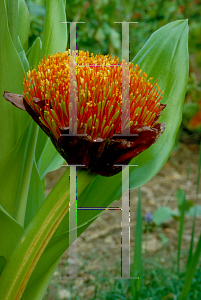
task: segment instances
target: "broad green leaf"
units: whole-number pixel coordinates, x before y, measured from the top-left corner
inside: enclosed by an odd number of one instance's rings
[[[38,138],[37,141],[35,154],[35,158],[38,170],[40,170],[41,158],[43,156],[43,152],[44,152],[47,145],[48,143],[49,145],[49,137],[45,134],[41,128],[39,128]]]
[[[67,28],[66,24],[59,23],[62,21],[66,21],[64,2],[61,0],[58,1],[54,0],[52,1],[48,0],[46,4],[46,11],[44,29],[43,36],[42,49],[42,53],[39,54],[39,49],[41,49],[41,40],[36,40],[29,53],[27,53],[28,58],[31,65],[35,65],[37,67],[40,57],[46,55],[46,57],[50,54],[55,54],[55,52],[64,52],[67,44]],[[41,180],[43,179],[47,172],[58,169],[63,161],[61,157],[57,152],[47,136],[40,130],[39,133],[36,150],[36,159],[37,165],[40,171]]]
[[[1,181],[0,190],[0,205],[15,219],[23,226],[27,202],[27,200],[31,175],[35,148],[36,138],[37,138],[38,126],[32,121],[30,125],[27,127],[16,145],[13,149],[0,163],[0,183]]]
[[[44,28],[42,44],[42,57],[46,56],[46,57],[51,54],[55,55],[55,52],[64,52],[67,44],[67,24],[63,24],[59,22],[64,21],[66,21],[65,9],[63,0],[47,0],[46,3],[46,11]]]
[[[188,215],[193,217],[196,216],[196,217],[201,215],[201,205],[196,205],[192,207],[191,206],[187,213]]]
[[[37,17],[44,17],[45,15],[45,6],[44,8],[43,4],[40,4],[30,1],[27,2],[28,9],[30,13],[30,15],[33,15]]]
[[[48,136],[40,129],[39,128],[38,141],[37,139],[36,151],[35,155],[36,159],[37,167],[39,171],[40,176],[43,181],[44,178],[47,173],[57,169],[61,167],[59,166],[64,163],[64,160],[56,150]]]
[[[23,233],[24,229],[17,223],[15,219],[14,219],[5,211],[1,205],[0,206],[0,256],[4,256],[7,260],[8,259],[15,246],[16,243]]]
[[[160,233],[159,236],[160,236],[161,242],[163,246],[167,244],[168,242],[168,238],[162,233]]]
[[[26,54],[27,57],[29,62],[30,67],[33,67],[33,65],[36,69],[36,71],[38,66],[40,59],[41,61],[41,57],[42,43],[40,37],[38,37],[34,42],[33,44]]]
[[[139,164],[135,171],[131,172],[130,181],[131,179],[131,187],[134,188],[143,184],[149,180],[161,169],[168,157],[174,145],[176,134],[180,125],[182,117],[182,109],[188,77],[188,68],[189,64],[188,57],[188,26],[187,19],[170,23],[155,32],[150,38],[142,49],[133,60],[134,64],[138,64],[143,71],[147,73],[148,77],[153,77],[154,81],[158,79],[158,84],[164,91],[164,96],[161,102],[167,104],[167,107],[164,109],[163,114],[160,118],[160,122],[166,122],[166,127],[165,131],[155,144],[135,158],[130,162],[133,164]]]
[[[18,38],[18,53],[20,58],[25,72],[28,72],[30,68],[29,63],[26,56],[25,51],[23,48],[23,47],[20,40],[19,35]]]
[[[171,208],[164,206],[159,208],[153,213],[153,219],[154,223],[158,226],[160,225],[169,219],[174,216],[176,216],[179,214],[171,209]]]
[[[61,167],[61,163],[62,164],[66,161],[61,156],[56,150],[52,144],[50,140],[49,140],[44,150],[43,154],[41,158],[41,162],[39,171],[40,173],[41,179],[43,179],[47,173],[55,170]]]
[[[23,65],[25,72],[28,72],[30,69],[28,61],[24,50],[23,49],[20,53],[19,51],[19,56]]]
[[[5,266],[7,261],[5,257],[4,256],[0,256],[0,275],[1,275]]]
[[[38,138],[37,141],[35,155],[36,162],[39,173],[42,180],[44,179],[46,174],[51,171],[58,169],[60,166],[64,161],[64,160],[56,150],[48,136],[39,128]]]
[[[18,26],[18,35],[21,41],[21,45],[22,44],[24,48],[24,46],[28,38],[29,34],[30,22],[30,18],[27,6],[25,1],[23,0],[18,0],[19,2],[19,9]]]
[[[32,220],[27,227],[11,255],[0,278],[0,287],[2,299],[12,300],[17,298],[20,299],[28,281],[39,259],[46,247],[56,229],[67,212],[69,207],[69,192],[61,190],[58,183],[50,193]],[[65,172],[59,181],[64,187],[69,176],[69,173]],[[73,184],[76,188],[76,183],[74,180]]]
[[[24,223],[25,229],[29,223],[34,216],[41,205],[45,199],[45,195],[43,185],[40,177],[38,171],[35,161],[34,159],[33,165],[30,183],[28,195],[28,199],[26,208],[25,225]]]
[[[23,67],[21,61],[12,41],[8,28],[8,24],[4,1],[0,1],[1,22],[0,39],[1,40],[0,47],[0,64],[1,68],[0,77],[0,102],[1,106],[0,115],[0,161],[12,150],[22,133],[24,129],[32,119],[29,116],[29,115],[18,109],[5,100],[2,96],[5,90],[14,93],[22,93],[23,87],[23,82],[24,72]]]
[[[41,276],[40,275],[40,280],[38,280],[33,284],[32,285],[28,284],[26,290],[25,288],[25,292],[23,294],[22,300],[30,300],[43,299],[43,297],[48,287],[50,281],[57,266],[59,262],[60,258],[59,259],[55,261],[47,271]]]
[[[42,281],[49,277],[50,268],[54,268],[54,264],[58,264],[58,259],[69,246],[69,233],[67,232],[57,237],[51,240],[51,241],[45,250],[38,263],[30,279],[23,295],[23,299],[26,300],[36,300],[33,298],[28,298],[31,297],[30,291],[34,291],[34,288],[38,289],[39,288],[40,288],[44,295],[46,289],[40,281],[38,281],[38,278],[43,278],[43,280]],[[93,221],[94,220],[92,220],[85,225],[79,228],[78,227],[77,233],[79,237],[83,231],[84,232],[89,226]],[[68,227],[68,222],[66,224]]]
[[[68,183],[69,177],[69,171],[67,170],[43,203],[34,217],[27,227],[20,241],[16,246],[7,264],[0,280],[0,288],[2,297],[8,300],[15,299],[16,295],[21,295],[26,284],[33,270],[35,265],[42,254],[56,229],[63,218],[67,214],[69,203],[69,191],[60,187],[66,187],[66,183]],[[60,258],[58,256],[56,260],[51,262],[51,265],[46,265],[48,269]],[[90,182],[90,176],[82,187],[83,188]],[[68,239],[66,239],[61,241],[66,243],[68,243]],[[73,184],[76,189],[76,183],[74,180]]]
[[[19,8],[19,0],[6,0],[8,1],[3,0],[2,2],[1,0],[1,5],[7,4],[7,9],[8,23],[10,35],[12,39],[13,43],[17,50],[18,38],[18,32]],[[1,16],[3,15],[5,10],[3,9],[2,11],[0,8]],[[3,21],[1,18],[1,22],[4,23]],[[1,39],[1,41],[5,41],[3,40]],[[5,14],[6,16],[6,13]]]

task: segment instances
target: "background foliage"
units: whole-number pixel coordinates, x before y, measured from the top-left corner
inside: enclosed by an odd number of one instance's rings
[[[111,0],[98,0],[94,1],[84,0],[67,0],[66,5],[67,17],[68,21],[82,21],[86,24],[77,24],[77,45],[78,49],[84,49],[95,54],[112,54],[118,56],[121,60],[121,25],[113,22],[126,21],[138,22],[137,27],[130,25],[130,55],[131,59],[135,56],[142,47],[153,32],[167,23],[180,19],[189,19],[189,41],[190,63],[190,73],[183,113],[183,120],[178,137],[186,141],[194,139],[196,141],[200,139],[201,129],[201,38],[201,2],[197,0],[158,1],[154,0],[131,1]],[[42,35],[45,11],[45,0],[33,0],[31,1],[26,1],[31,17],[31,24],[29,40],[29,47],[37,37]]]

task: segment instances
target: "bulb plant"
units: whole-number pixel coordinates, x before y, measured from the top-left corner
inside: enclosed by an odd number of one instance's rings
[[[167,159],[173,147],[177,131],[181,122],[182,108],[188,76],[188,29],[187,20],[181,20],[170,23],[159,29],[154,33],[129,65],[130,81],[129,89],[130,109],[130,118],[127,117],[131,132],[137,135],[131,137],[115,136],[121,132],[121,63],[114,57],[101,55],[95,57],[81,50],[77,54],[78,64],[83,62],[87,65],[83,68],[77,68],[77,132],[83,135],[78,137],[62,136],[62,133],[68,133],[71,120],[69,118],[69,72],[69,53],[65,51],[67,42],[67,27],[59,21],[65,21],[65,8],[62,0],[48,0],[47,2],[43,39],[37,38],[31,48],[27,50],[27,43],[29,28],[29,13],[24,0],[1,1],[0,6],[3,28],[1,32],[0,57],[2,69],[0,75],[1,103],[0,118],[0,215],[0,287],[2,299],[10,300],[17,299],[29,300],[42,299],[62,253],[69,247],[69,167],[46,198],[44,191],[46,173],[59,168],[65,159],[69,164],[85,163],[85,167],[77,170],[77,182],[72,183],[77,190],[77,207],[107,207],[115,200],[120,198],[124,182],[121,175],[121,169],[115,169],[114,164],[137,164],[139,167],[130,167],[130,188],[140,187],[154,176],[161,168]],[[81,234],[99,214],[99,210],[90,210],[84,213],[80,209],[77,213],[77,236]],[[89,63],[99,60],[99,68],[90,68]],[[117,66],[115,70],[106,66],[111,62]],[[92,73],[95,79],[91,79]]]

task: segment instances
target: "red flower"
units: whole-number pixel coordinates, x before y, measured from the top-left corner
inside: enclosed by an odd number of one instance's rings
[[[3,93],[5,98],[21,109],[26,110],[51,139],[56,148],[69,164],[85,164],[84,169],[94,173],[106,176],[111,176],[121,171],[121,167],[115,167],[114,164],[128,164],[132,158],[136,156],[156,142],[165,129],[165,124],[158,123],[159,116],[166,105],[160,103],[163,93],[156,83],[152,84],[152,78],[147,80],[147,75],[140,70],[138,66],[134,67],[132,63],[129,64],[129,88],[130,110],[130,119],[128,115],[122,126],[122,134],[126,131],[126,124],[130,124],[130,133],[137,136],[115,136],[121,133],[121,112],[122,96],[121,92],[122,80],[122,63],[118,64],[118,58],[100,55],[94,57],[92,53],[90,57],[88,52],[80,51],[77,55],[76,79],[78,84],[70,87],[77,90],[77,133],[83,136],[72,136],[62,135],[69,133],[69,127],[73,120],[69,118],[70,55],[68,51],[50,56],[39,64],[37,72],[35,68],[30,70],[24,80],[23,95],[12,94],[7,92]],[[73,110],[72,103],[70,103],[70,109]]]

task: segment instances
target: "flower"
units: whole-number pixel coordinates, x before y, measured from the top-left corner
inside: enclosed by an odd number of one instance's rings
[[[144,221],[147,221],[149,223],[153,222],[153,215],[149,212],[145,214]]]
[[[104,176],[111,176],[121,171],[121,167],[114,164],[128,164],[136,156],[156,142],[165,129],[165,123],[158,123],[159,116],[166,105],[160,103],[163,93],[156,82],[152,85],[152,78],[147,79],[147,75],[140,70],[139,66],[129,63],[129,85],[130,117],[129,114],[121,125],[122,97],[122,61],[119,65],[118,58],[106,55],[90,56],[88,52],[80,51],[76,53],[76,81],[70,81],[70,62],[71,58],[70,51],[49,56],[38,65],[38,72],[34,67],[25,75],[23,86],[23,95],[14,94],[5,92],[3,97],[22,110],[26,110],[51,139],[55,147],[69,164],[85,165],[82,169]],[[69,135],[69,130],[72,126],[72,117],[69,121],[69,109],[73,112],[77,100],[77,127],[72,128],[77,135]],[[70,89],[78,92],[73,101],[69,106]],[[122,136],[130,122],[130,136]]]

